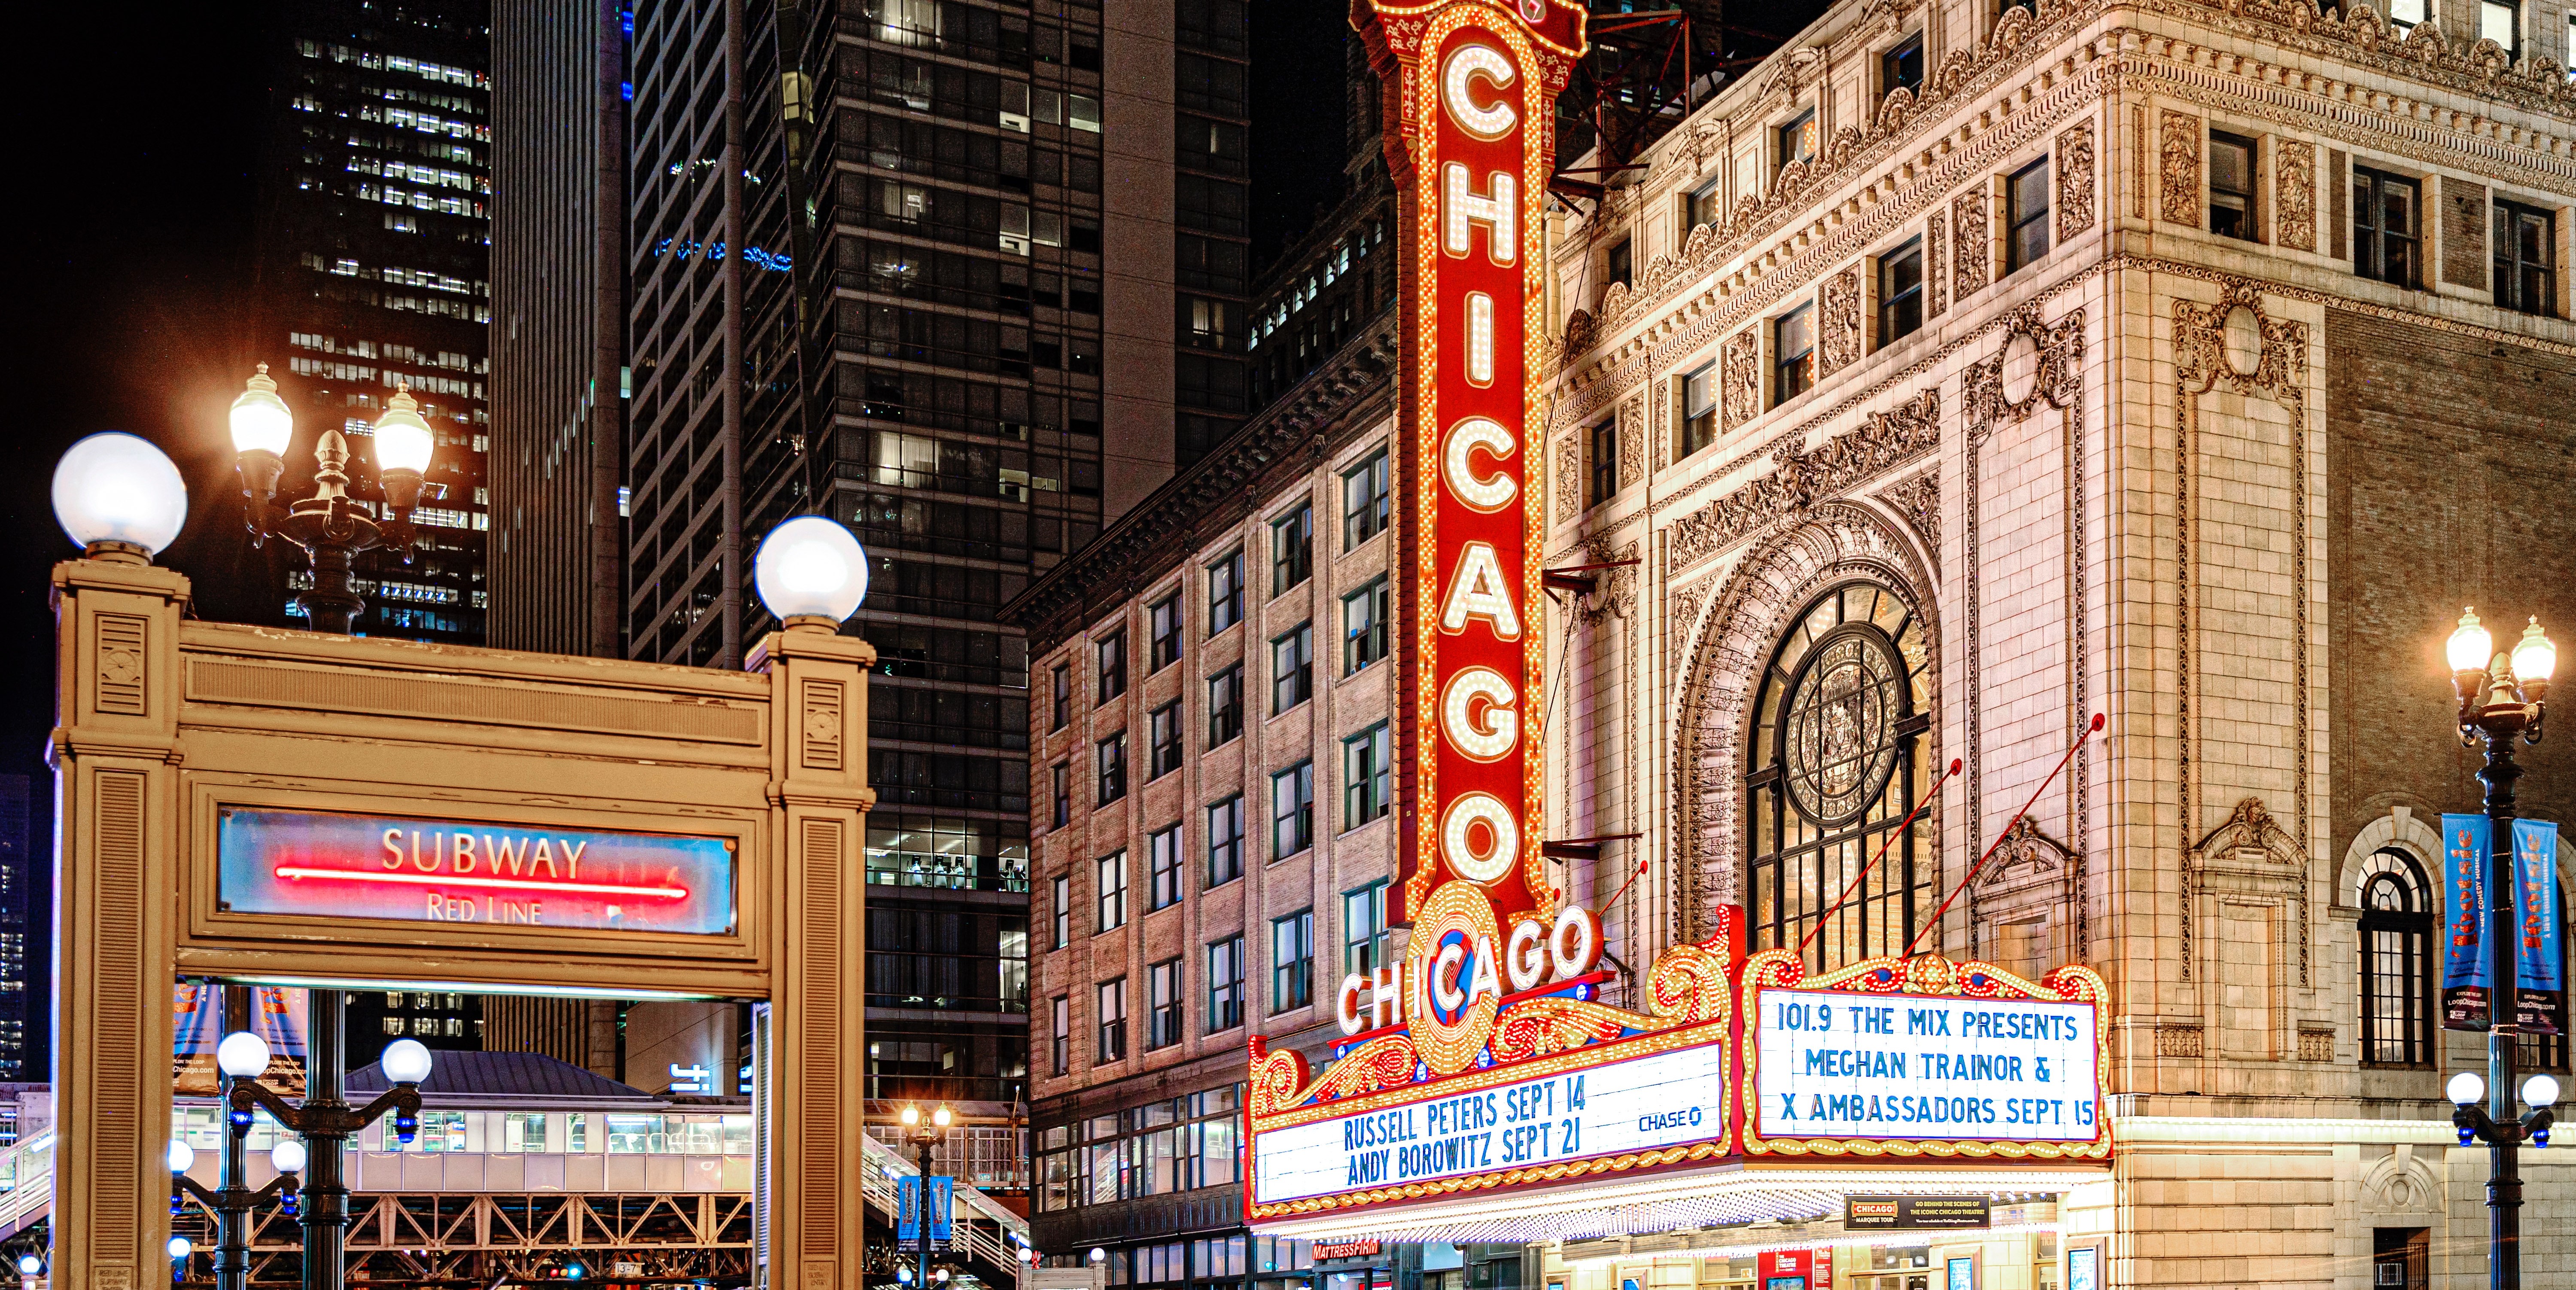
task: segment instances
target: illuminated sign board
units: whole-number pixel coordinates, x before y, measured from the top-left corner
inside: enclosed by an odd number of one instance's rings
[[[1553,103],[1585,46],[1586,7],[1563,0],[1354,0],[1351,15],[1387,85],[1389,170],[1413,218],[1399,233],[1399,392],[1403,578],[1396,608],[1397,722],[1406,810],[1389,918],[1398,924],[1442,923],[1439,935],[1417,936],[1405,976],[1373,984],[1377,1015],[1410,1026],[1433,1074],[1464,1071],[1489,1038],[1505,991],[1504,947],[1527,921],[1550,927],[1560,902],[1543,857],[1543,768],[1539,735],[1545,667],[1540,555],[1545,523],[1541,456],[1545,433],[1542,204],[1553,165]]]
[[[1808,980],[1793,953],[1775,949],[1753,956],[1744,966],[1746,1152],[1874,1156],[2009,1154],[2059,1158],[2106,1155],[2110,1140],[2103,1112],[2100,1074],[2105,1052],[2099,1014],[2104,992],[2100,978],[2083,967],[2060,968],[2045,984],[2029,982],[1986,964],[1927,957],[1873,959]]]
[[[226,807],[218,828],[218,895],[225,912],[503,927],[719,935],[734,930],[736,858],[732,839],[493,824],[489,822]]]
[[[1697,1040],[1679,1048],[1653,1041],[1631,1041],[1594,1053],[1589,1064],[1512,1082],[1446,1080],[1421,1088],[1421,1098],[1265,1130],[1253,1154],[1252,1197],[1257,1207],[1493,1175],[1572,1176],[1583,1162],[1709,1144],[1721,1152],[1727,1135],[1728,1049],[1724,1026],[1700,1028]],[[1641,1055],[1622,1058],[1619,1051],[1634,1047]]]

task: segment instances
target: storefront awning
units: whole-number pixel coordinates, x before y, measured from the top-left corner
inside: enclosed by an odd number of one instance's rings
[[[1521,1243],[1592,1239],[1769,1221],[1801,1222],[1828,1215],[1839,1218],[1846,1195],[2055,1194],[2110,1176],[2105,1166],[1998,1167],[1986,1165],[1930,1169],[1834,1168],[1729,1165],[1540,1191],[1499,1191],[1420,1204],[1259,1220],[1253,1226],[1262,1234],[1318,1239]]]

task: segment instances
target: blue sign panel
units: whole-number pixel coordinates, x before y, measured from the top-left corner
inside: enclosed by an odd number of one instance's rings
[[[950,1176],[933,1176],[928,1179],[929,1193],[925,1208],[930,1224],[931,1239],[935,1242],[946,1242],[952,1239],[954,1178]]]
[[[916,1176],[902,1176],[897,1179],[897,1237],[899,1241],[918,1241],[920,1236],[921,1194],[921,1179]]]
[[[2444,844],[2443,883],[2446,915],[2442,1001],[2443,1026],[2448,1029],[2485,1030],[2489,1026],[2491,984],[2490,957],[2486,939],[2490,920],[2486,884],[2492,837],[2491,820],[2480,814],[2445,814],[2442,818]]]
[[[2527,819],[2513,822],[2516,863],[2518,937],[2516,1022],[2524,1032],[2560,1033],[2565,1001],[2565,966],[2556,864],[2558,825]]]

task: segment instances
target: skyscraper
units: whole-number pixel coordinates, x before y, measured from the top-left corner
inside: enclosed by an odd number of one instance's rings
[[[614,657],[624,655],[624,475],[626,286],[625,7],[619,0],[566,4],[537,0],[504,0],[493,12],[493,220],[492,503],[490,643],[498,647]]]
[[[32,1051],[44,1022],[41,1013],[49,993],[34,966],[45,961],[32,953],[39,928],[31,904],[42,876],[36,871],[31,832],[31,781],[27,775],[0,774],[0,1083],[42,1078],[44,1053]]]
[[[851,624],[881,655],[872,693],[871,938],[869,1056],[883,1098],[944,1098],[996,1117],[1026,1093],[1027,687],[1024,639],[995,620],[1000,606],[1233,428],[1243,412],[1243,301],[1246,274],[1245,7],[1239,0],[1114,0],[1025,15],[936,0],[741,1],[727,6],[640,5],[633,43],[629,656],[729,666],[771,625],[747,585],[756,541],[781,518],[814,511],[854,529],[873,554],[870,596]]]
[[[372,423],[399,382],[408,384],[438,440],[415,515],[419,536],[410,563],[383,549],[362,554],[357,569],[369,605],[356,631],[440,641],[480,642],[486,607],[486,323],[489,319],[488,204],[491,199],[487,5],[479,0],[294,0],[285,11],[272,138],[262,183],[261,310],[255,353],[268,359],[300,421],[286,489],[301,488],[312,436],[331,426],[348,435],[359,500],[373,500]],[[285,600],[311,585],[309,572],[283,560]]]

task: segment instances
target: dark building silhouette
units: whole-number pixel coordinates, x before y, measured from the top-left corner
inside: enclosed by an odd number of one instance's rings
[[[492,13],[493,292],[490,643],[496,647],[615,657],[624,654],[624,455],[627,237],[625,116],[627,7],[619,0],[502,0]]]
[[[491,191],[487,5],[473,0],[293,0],[281,15],[272,128],[259,199],[261,306],[252,355],[268,362],[298,420],[284,491],[308,488],[312,442],[323,428],[338,428],[349,438],[354,497],[375,500],[372,424],[399,383],[408,383],[438,441],[414,518],[421,538],[409,563],[381,549],[360,556],[361,633],[472,643],[483,640],[486,608],[486,325],[491,310],[487,253]],[[273,557],[281,606],[312,583],[300,559]]]

